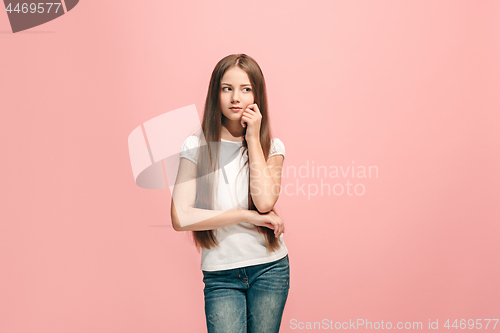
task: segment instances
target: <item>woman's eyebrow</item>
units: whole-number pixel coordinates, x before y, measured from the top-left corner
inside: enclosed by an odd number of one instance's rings
[[[226,83],[222,83],[220,84],[224,85],[233,86],[230,84]],[[251,84],[243,84],[240,86],[251,86]]]

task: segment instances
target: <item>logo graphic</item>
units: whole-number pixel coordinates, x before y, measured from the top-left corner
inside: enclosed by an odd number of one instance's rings
[[[32,28],[50,21],[59,17],[70,11],[72,9],[78,4],[79,0],[64,0],[49,2],[32,2],[12,1],[4,0],[5,6],[13,33]]]
[[[195,105],[193,104],[163,114],[147,121],[141,126],[136,127],[130,134],[128,138],[128,145],[131,165],[135,181],[139,187],[147,189],[167,189],[167,183],[172,195],[176,181],[182,144],[187,137],[197,133],[203,134],[199,117]],[[217,170],[221,171],[227,191],[230,191],[225,167],[238,157],[239,146],[233,143],[220,142],[220,162]],[[230,207],[237,210],[238,204],[231,200]],[[182,226],[200,221],[181,221]],[[248,197],[246,191],[242,199],[245,203]],[[199,143],[200,147],[205,147],[207,144]],[[181,203],[177,203],[176,207],[181,207]],[[198,147],[188,150],[196,151]],[[199,175],[199,177],[206,177],[209,175]]]

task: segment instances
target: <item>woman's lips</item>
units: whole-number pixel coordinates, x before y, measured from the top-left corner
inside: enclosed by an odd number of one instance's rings
[[[232,108],[230,109],[236,112],[240,111],[242,109],[240,108]]]

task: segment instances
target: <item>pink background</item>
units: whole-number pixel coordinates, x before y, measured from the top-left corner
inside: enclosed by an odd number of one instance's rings
[[[499,318],[500,125],[500,2],[496,0],[290,1],[228,2],[208,1],[111,1],[81,1],[70,13],[41,26],[12,35],[5,10],[0,13],[1,206],[0,243],[0,332],[204,332],[205,324],[200,256],[186,233],[175,232],[170,226],[170,191],[141,189],[134,183],[127,144],[129,132],[152,117],[194,103],[201,115],[211,73],[218,60],[231,53],[246,53],[259,61],[267,81],[273,132],[286,146],[285,166],[321,165],[328,166],[378,166],[378,177],[348,180],[365,185],[365,195],[281,195],[277,206],[286,226],[285,240],[290,254],[291,288],[282,323],[282,332],[293,331],[289,321],[311,322],[325,319],[342,322],[363,319],[373,322],[422,322],[424,329],[438,318],[441,331],[446,320]],[[320,178],[297,179],[304,184],[320,184]],[[296,183],[294,176],[283,178],[283,185]],[[329,179],[324,182],[345,184],[347,179]]]

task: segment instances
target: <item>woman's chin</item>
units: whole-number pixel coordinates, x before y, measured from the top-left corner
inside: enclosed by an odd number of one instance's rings
[[[242,115],[237,113],[235,113],[231,114],[225,115],[225,118],[230,121],[232,122],[236,122],[240,123],[240,127],[241,125],[242,127],[241,122]]]
[[[232,121],[241,121],[241,115],[236,114],[232,114],[234,115],[231,115],[229,119]]]

